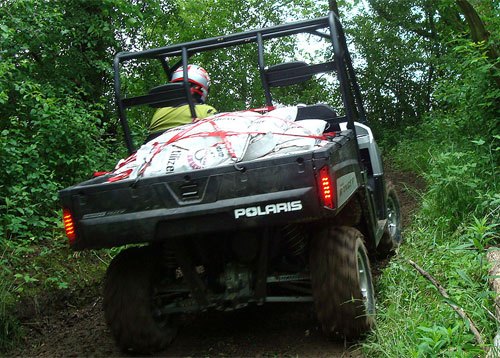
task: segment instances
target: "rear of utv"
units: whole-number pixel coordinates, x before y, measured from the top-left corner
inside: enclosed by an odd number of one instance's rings
[[[325,17],[142,51],[119,53],[115,59],[115,88],[119,112],[128,150],[133,157],[135,150],[127,119],[128,109],[138,106],[164,107],[188,103],[193,113],[194,105],[187,81],[159,86],[148,93],[132,97],[122,95],[121,72],[135,70],[125,66],[137,60],[159,62],[169,79],[178,67],[186,70],[191,57],[198,53],[251,44],[258,50],[256,62],[266,99],[265,107],[253,110],[250,120],[275,120],[279,113],[286,112],[288,128],[281,133],[272,132],[273,138],[309,140],[311,147],[269,153],[253,160],[231,157],[223,165],[179,171],[168,171],[155,175],[116,178],[116,173],[110,173],[62,190],[59,195],[64,209],[65,227],[74,250],[93,249],[129,245],[114,258],[108,269],[104,289],[104,308],[106,320],[117,343],[123,350],[146,353],[164,349],[176,335],[181,315],[213,309],[225,311],[272,302],[312,302],[325,335],[358,339],[374,326],[375,302],[369,257],[389,255],[401,242],[401,221],[399,203],[394,187],[386,183],[380,153],[367,122],[358,86],[340,22],[332,12]],[[332,73],[338,82],[341,116],[327,104],[299,105],[275,110],[272,94],[273,89],[303,82],[323,73]],[[267,41],[303,33],[325,42],[331,47],[332,60],[313,64],[297,61],[266,66]],[[220,138],[220,152],[232,153],[228,143],[235,132],[219,130],[203,136]],[[290,133],[319,124],[321,129],[319,133],[308,135]],[[268,131],[250,133],[253,139],[271,138]],[[162,148],[178,143],[170,138]],[[230,118],[249,117],[238,112]],[[217,116],[206,122],[219,123]],[[333,93],[325,93],[325,103]]]

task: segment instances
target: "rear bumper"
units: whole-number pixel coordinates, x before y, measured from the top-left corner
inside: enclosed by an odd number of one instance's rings
[[[223,200],[211,203],[197,205],[197,210],[193,211],[191,207],[184,207],[168,209],[164,208],[131,213],[83,219],[79,221],[77,238],[72,248],[77,249],[110,247],[134,243],[160,241],[166,240],[170,238],[214,233],[228,231],[311,221],[332,213],[328,210],[320,207],[317,197],[315,188],[309,187],[247,197]]]

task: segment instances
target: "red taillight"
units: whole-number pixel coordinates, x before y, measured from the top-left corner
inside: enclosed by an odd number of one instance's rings
[[[319,172],[319,189],[321,198],[324,206],[334,209],[335,197],[335,190],[333,185],[332,180],[328,166],[324,166],[326,167],[321,168]]]
[[[76,237],[75,227],[73,219],[71,212],[67,209],[63,209],[63,220],[65,231],[71,245],[75,241]]]

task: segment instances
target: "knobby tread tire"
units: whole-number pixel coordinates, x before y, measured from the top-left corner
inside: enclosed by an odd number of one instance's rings
[[[389,206],[389,201],[392,201],[394,208],[394,214],[396,217],[397,226],[396,229],[395,234],[391,234],[388,225],[385,229],[382,237],[377,248],[377,256],[380,258],[385,258],[390,256],[399,246],[402,240],[401,225],[401,212],[400,203],[395,187],[392,182],[388,182],[386,186],[386,194],[388,206]]]
[[[339,334],[349,340],[359,339],[362,335],[372,329],[374,322],[374,308],[375,310],[373,287],[368,257],[363,241],[363,236],[356,228],[341,226],[324,228],[320,234],[313,239],[310,254],[311,281],[317,317],[325,334],[330,337],[338,337]],[[367,278],[369,287],[368,294],[370,302],[370,311],[369,313],[361,292],[358,268],[358,251],[364,256]]]
[[[130,352],[147,354],[164,349],[173,339],[177,332],[177,326],[170,320],[161,323],[154,319],[153,312],[153,295],[154,285],[158,282],[161,272],[161,250],[156,250],[151,247],[133,247],[120,252],[112,261],[107,271],[104,288],[104,298],[103,302],[105,318],[118,346],[125,352]]]

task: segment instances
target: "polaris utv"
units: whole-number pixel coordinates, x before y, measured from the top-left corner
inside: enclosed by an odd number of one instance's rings
[[[262,114],[274,106],[271,89],[300,83],[323,73],[332,73],[338,82],[341,116],[327,104],[298,106],[295,122],[321,119],[326,122],[326,145],[311,150],[185,172],[110,181],[113,174],[106,174],[60,191],[66,233],[74,250],[106,248],[134,244],[123,249],[112,261],[107,271],[104,288],[104,310],[107,323],[118,344],[123,350],[145,353],[164,349],[177,334],[179,315],[214,309],[225,311],[268,302],[314,302],[317,317],[326,335],[357,339],[372,328],[374,323],[375,303],[369,257],[388,255],[401,242],[401,221],[399,203],[394,187],[385,183],[381,156],[369,127],[341,24],[333,12],[325,17],[142,51],[118,53],[114,62],[116,100],[127,147],[131,155],[135,150],[127,119],[128,110],[136,106],[164,107],[188,103],[194,115],[194,104],[187,81],[154,87],[149,93],[126,97],[122,93],[121,73],[129,62],[151,60],[160,63],[168,78],[181,66],[186,70],[191,57],[198,53],[254,43],[258,52],[256,61],[266,101]],[[312,64],[296,61],[266,66],[266,44],[269,40],[303,33],[328,43],[333,57],[330,61]]]

